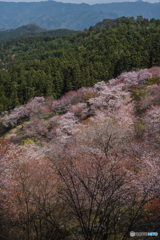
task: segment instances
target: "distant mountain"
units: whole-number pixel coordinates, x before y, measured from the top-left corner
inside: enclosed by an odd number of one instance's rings
[[[96,4],[92,5],[84,4],[77,4],[63,3],[52,1],[48,1],[44,2],[32,2],[28,3],[22,2],[18,3],[12,2],[0,2],[0,30],[12,29],[17,28],[24,25],[32,24],[36,24],[40,26],[40,28],[47,29],[54,29],[65,28],[79,30],[89,27],[106,18],[112,18],[112,19],[124,16],[129,17],[134,16],[132,17],[142,16],[149,19],[153,18],[158,19],[160,16],[160,3],[151,3],[139,1],[135,2],[112,3],[108,4]]]
[[[0,41],[9,40],[13,40],[18,38],[34,36],[38,35],[45,36],[53,36],[58,37],[65,36],[69,34],[71,34],[76,31],[66,29],[48,30],[48,31],[39,27],[39,26],[34,24],[30,24],[30,25],[23,26],[15,29],[0,31]]]

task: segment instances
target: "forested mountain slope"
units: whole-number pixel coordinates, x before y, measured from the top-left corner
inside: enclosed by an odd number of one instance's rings
[[[121,3],[99,4],[92,5],[84,4],[75,4],[63,3],[51,1],[47,1],[43,2],[18,3],[10,2],[0,2],[0,29],[2,30],[16,28],[25,25],[32,24],[36,24],[45,29],[51,29],[66,28],[70,29],[79,30],[92,26],[106,18],[116,18],[124,16],[129,17],[133,16],[134,17],[141,15],[144,17],[149,19],[154,18],[158,19],[160,11],[160,3],[156,3],[152,4],[147,2],[125,2]]]
[[[1,201],[1,233],[2,239],[14,240],[21,239],[38,239],[75,240],[79,239],[88,240],[88,236],[93,240],[109,240],[113,239],[122,240],[130,239],[130,232],[133,228],[137,232],[153,232],[157,235],[160,230],[159,222],[160,196],[160,166],[159,162],[160,156],[159,148],[160,144],[160,67],[153,67],[148,69],[126,72],[106,83],[102,81],[97,83],[92,87],[79,89],[68,93],[58,100],[53,100],[52,98],[36,97],[24,105],[17,107],[9,114],[5,113],[0,119],[1,132],[4,137],[0,139]]]
[[[91,27],[87,30],[76,33],[71,36],[60,37],[42,36],[38,36],[0,43],[0,89],[1,93],[0,98],[0,112],[12,109],[16,106],[26,103],[31,97],[46,96],[51,96],[55,99],[59,98],[65,93],[72,90],[76,90],[82,87],[89,87],[102,80],[107,81],[123,72],[129,71],[133,69],[149,68],[153,66],[160,66],[160,20],[151,19],[150,21],[141,17],[135,18],[127,18],[123,17],[115,20],[105,20],[94,27]]]
[[[35,25],[31,24],[33,25],[28,25],[20,27],[15,29],[9,30],[0,31],[0,41],[4,41],[27,37],[32,36],[38,35],[45,36],[63,36],[71,34],[75,32],[76,31],[66,29],[50,30],[47,31],[47,30],[41,28],[37,25]]]

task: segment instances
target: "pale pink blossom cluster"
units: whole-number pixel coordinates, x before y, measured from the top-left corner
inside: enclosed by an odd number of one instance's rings
[[[18,121],[36,114],[40,113],[42,105],[43,105],[45,101],[44,97],[35,97],[34,99],[30,101],[25,105],[18,107],[17,107],[13,110],[12,110],[10,114],[5,114],[2,119],[3,123],[3,125],[7,127],[11,125],[12,127],[17,125]]]
[[[145,69],[141,70],[129,72],[125,73],[127,72],[121,74],[117,79],[113,79],[108,82],[112,85],[116,85],[122,83],[129,86],[140,84],[144,84],[146,81],[148,79],[152,77],[152,72],[148,72],[150,71],[148,69]]]
[[[71,107],[71,105],[75,105],[76,104],[84,101],[83,97],[84,93],[91,91],[93,91],[93,88],[87,87],[89,88],[86,87],[82,88],[76,91],[71,91],[67,93],[58,100],[54,101],[52,105],[52,109],[55,111],[64,110],[64,111],[68,111],[69,107]]]

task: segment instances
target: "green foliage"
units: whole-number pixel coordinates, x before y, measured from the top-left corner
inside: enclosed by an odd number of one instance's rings
[[[140,85],[133,87],[131,91],[131,96],[134,101],[138,103],[139,103],[142,98],[146,98],[145,97],[147,93],[147,89],[143,86],[138,86]]]
[[[38,25],[30,24],[32,25],[28,25],[20,27],[16,29],[7,30],[3,31],[0,31],[0,41],[12,40],[17,39],[24,37],[35,36],[40,36],[38,35],[45,36],[61,37],[72,34],[77,31],[67,29],[49,30],[48,31],[39,27]]]
[[[37,140],[34,138],[28,138],[21,141],[21,146],[22,146],[29,143],[33,143],[33,142],[37,144]]]
[[[117,77],[120,73],[134,69],[149,68],[155,65],[159,66],[160,58],[160,40],[159,36],[160,28],[160,21],[155,19],[150,21],[139,17],[136,21],[134,18],[127,18],[123,17],[115,20],[105,20],[94,27],[84,31],[78,32],[70,36],[57,37],[49,36],[36,36],[0,43],[0,97],[0,112],[13,109],[15,106],[24,104],[31,98],[37,96],[51,96],[55,99],[59,98],[67,92],[78,89],[82,87],[89,87],[102,80],[107,81],[112,78]],[[143,94],[140,89],[132,93],[134,100],[139,101]]]
[[[149,85],[160,84],[160,77],[152,77],[150,78],[146,81],[146,85]]]

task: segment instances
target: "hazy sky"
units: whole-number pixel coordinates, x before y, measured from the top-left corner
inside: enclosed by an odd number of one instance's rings
[[[66,3],[78,3],[76,4],[81,3],[93,4],[100,3],[104,3],[119,2],[134,2],[138,0],[54,0],[54,1]],[[0,1],[13,2],[34,2],[47,1],[49,0],[0,0]],[[142,1],[154,3],[156,2],[160,2],[160,0],[144,0]]]
[[[119,2],[127,2],[125,1],[130,2],[128,1],[132,2],[137,1],[135,0],[55,0],[53,1],[68,3],[85,3],[89,4],[102,3]],[[33,2],[46,1],[48,0],[0,0],[0,1],[13,2]],[[143,0],[143,1],[155,3],[153,2],[160,2],[160,0]]]

